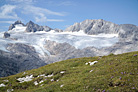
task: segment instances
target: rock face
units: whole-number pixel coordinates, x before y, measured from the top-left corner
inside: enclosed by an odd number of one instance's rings
[[[19,61],[15,61],[12,56],[10,59],[10,56],[9,58],[7,54],[9,54],[0,50],[0,77],[3,77],[11,75],[18,73],[19,69],[19,67],[17,63]],[[5,55],[6,55],[6,56],[5,57]]]
[[[47,45],[46,43],[44,47],[46,48],[44,49],[46,49],[50,52],[51,56],[47,57],[46,61],[47,60],[48,62],[46,63],[50,63],[63,60],[74,58],[86,57],[90,57],[99,55],[99,51],[100,53],[99,49],[97,49],[93,47],[89,48],[85,48],[81,50],[80,49],[76,49],[76,48],[67,43],[57,43],[54,41],[46,41]]]
[[[26,25],[22,23],[22,22],[18,20],[19,21],[17,21],[13,24],[10,25],[9,30],[13,30],[11,29],[15,28],[15,25],[22,24],[20,25],[26,26],[26,30],[24,31],[28,32],[32,32],[41,31],[45,31],[47,32],[53,29],[47,26],[38,26],[40,25],[33,23],[35,22],[29,21]]]
[[[15,28],[15,25],[20,24],[24,26],[26,26],[19,20],[17,21],[13,24],[12,23],[9,27],[9,30],[13,30],[11,29]]]
[[[16,44],[10,44],[7,46],[7,50],[11,51],[10,52],[10,53],[8,52],[0,51],[0,63],[1,61],[0,68],[0,77],[2,77],[14,74],[25,71],[26,70],[28,70],[40,67],[41,66],[46,65],[46,64],[38,55],[35,51],[33,47],[28,45],[19,43],[14,43]]]
[[[6,32],[5,31],[3,38],[9,38],[10,36],[10,34]]]
[[[36,24],[31,21],[25,25],[27,26],[26,31],[27,32],[32,32],[41,31],[45,31],[47,32],[53,29],[49,28],[51,27],[45,26],[40,26]]]
[[[54,28],[55,32],[63,32],[63,30],[59,29],[56,28],[55,30]]]
[[[65,31],[77,32],[81,30],[83,30],[86,34],[93,35],[103,33],[107,34],[108,32],[108,34],[113,33],[118,33],[120,27],[118,27],[120,26],[111,22],[106,21],[102,19],[94,20],[90,20],[88,19],[80,23],[76,23],[73,25],[64,30]]]
[[[130,24],[122,24],[121,26],[120,24],[119,37],[121,42],[126,41],[124,42],[135,41],[133,42],[138,41],[138,27],[134,25]]]

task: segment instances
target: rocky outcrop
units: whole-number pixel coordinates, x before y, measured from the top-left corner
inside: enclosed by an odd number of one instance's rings
[[[10,56],[9,58],[7,54],[9,54],[5,52],[0,50],[0,77],[3,77],[11,75],[18,73],[19,69],[19,67],[17,63],[19,61],[15,61],[12,56],[10,59]],[[3,54],[4,54],[4,55],[3,56]]]
[[[16,27],[14,26],[20,24],[23,26],[26,26],[26,30],[24,31],[29,32],[43,31],[48,32],[53,29],[47,26],[38,26],[40,25],[33,23],[35,22],[29,21],[26,25],[22,23],[22,22],[18,20],[19,21],[17,21],[13,24],[10,25],[9,30],[11,30]],[[60,31],[59,29],[58,31]]]
[[[7,47],[7,50],[11,51],[9,52],[0,51],[0,63],[1,61],[0,68],[0,77],[2,77],[14,74],[25,71],[26,70],[34,69],[45,65],[47,64],[40,58],[36,52],[33,47],[25,44],[18,43],[12,44],[14,43],[10,43]]]
[[[51,27],[45,26],[40,26],[36,24],[31,21],[26,24],[27,29],[26,27],[26,32],[32,32],[41,31],[45,31],[47,32],[53,29],[49,28]]]
[[[11,35],[7,32],[5,32],[3,36],[3,38],[9,38],[10,36]]]
[[[58,43],[54,41],[51,41],[47,40],[45,46],[44,45],[45,49],[46,49],[50,52],[51,56],[47,57],[46,61],[48,62],[46,63],[50,63],[63,60],[74,58],[86,57],[90,57],[99,55],[100,52],[99,49],[97,49],[93,47],[89,48],[85,48],[81,50],[82,49],[77,49],[69,44],[67,43]]]
[[[63,30],[59,29],[56,28],[55,30],[54,28],[55,32],[63,32]]]
[[[8,30],[12,30],[14,28],[16,27],[14,26],[20,24],[24,26],[26,26],[19,20],[17,21],[13,24],[10,25]]]
[[[126,42],[133,41],[138,41],[138,27],[134,25],[130,24],[122,24],[121,26],[120,24],[119,37],[121,42],[125,42],[124,41]]]
[[[81,30],[82,30],[87,34],[92,35],[96,35],[102,33],[108,34],[107,33],[109,34],[112,33],[118,33],[120,27],[118,27],[120,26],[111,22],[106,21],[102,19],[94,20],[90,20],[88,19],[80,23],[76,23],[73,25],[64,30],[65,31],[77,32]]]

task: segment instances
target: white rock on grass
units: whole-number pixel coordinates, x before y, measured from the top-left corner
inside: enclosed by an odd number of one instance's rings
[[[41,86],[45,85],[43,84],[39,85]]]
[[[5,82],[9,82],[9,80],[2,80]]]
[[[42,80],[38,83],[41,83],[45,81]]]
[[[55,79],[51,79],[52,83],[54,80]]]
[[[99,61],[92,61],[94,62],[89,62],[84,64],[86,65],[90,64],[90,66],[93,65]]]
[[[62,74],[66,72],[64,71],[59,72]]]
[[[22,74],[25,75],[27,73],[25,72]]]
[[[63,84],[61,85],[59,86],[62,87],[65,85]]]
[[[85,63],[85,65],[88,65],[90,63]]]
[[[41,77],[41,76],[45,77],[45,74],[40,74],[42,75],[38,75],[37,77]]]
[[[91,73],[93,70],[90,70]]]
[[[35,80],[34,85],[38,85],[38,82],[36,81]]]
[[[27,74],[27,76],[22,78],[18,78],[17,80],[21,82],[20,83],[26,82],[30,81],[34,78],[33,75],[28,76]]]
[[[0,87],[5,87],[6,85],[2,83],[1,85],[0,83]]]
[[[7,89],[7,92],[11,92],[15,90],[13,89]]]
[[[53,75],[52,73],[51,75],[47,75],[47,77],[52,77]]]

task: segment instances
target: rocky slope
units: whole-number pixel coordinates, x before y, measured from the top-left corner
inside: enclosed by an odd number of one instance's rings
[[[107,55],[111,53],[117,54],[126,53],[124,52],[138,51],[138,27],[134,25],[130,24],[123,24],[119,25],[100,19],[98,20],[86,20],[80,23],[76,23],[63,31],[59,29],[57,29],[53,30],[53,29],[47,26],[40,26],[36,24],[31,21],[26,24],[26,25],[21,22],[22,21],[17,21],[9,27],[9,31],[8,31],[4,33],[0,33],[0,51],[1,49],[0,58],[1,56],[0,62],[3,62],[3,64],[0,66],[1,68],[0,77],[6,76],[27,70],[37,68],[44,65],[59,61],[74,58],[87,57],[100,56]],[[10,58],[13,63],[9,65],[7,64],[10,62]],[[13,69],[13,66],[17,68]],[[4,63],[6,66],[3,66]],[[8,72],[6,71],[10,71],[10,73]],[[7,68],[7,70],[4,69]]]
[[[111,22],[106,21],[102,19],[94,20],[90,20],[88,19],[80,23],[76,23],[73,25],[65,29],[65,31],[69,31],[74,32],[75,31],[79,32],[78,31],[82,30],[87,34],[92,35],[97,34],[95,35],[103,33],[107,34],[118,33],[120,27],[118,27],[120,26]]]
[[[1,51],[0,49],[0,59],[1,57],[0,61],[1,65],[0,63],[0,77],[8,76],[11,75],[21,72],[32,69],[37,68],[41,66],[47,65],[46,64],[38,55],[35,51],[33,47],[23,44],[19,43],[11,44],[12,43],[8,44],[7,49],[10,52]]]

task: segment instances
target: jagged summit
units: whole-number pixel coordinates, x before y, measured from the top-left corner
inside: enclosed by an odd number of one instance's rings
[[[20,24],[23,26],[24,26],[26,25],[19,20],[18,19],[15,23],[10,25],[8,30],[11,30],[16,27],[14,26]]]
[[[35,22],[29,21],[26,25],[24,24],[19,20],[18,19],[15,23],[10,25],[9,30],[11,30],[16,27],[16,25],[22,24],[21,25],[27,28],[23,31],[30,32],[43,31],[45,31],[47,32],[53,29],[47,26],[41,26],[37,24],[33,23]]]
[[[20,20],[18,20],[13,24],[23,24],[24,25]]]
[[[69,31],[74,32],[76,31],[77,32],[81,30],[83,30],[85,33],[90,35],[102,33],[118,33],[119,27],[119,25],[113,23],[108,21],[106,21],[102,19],[93,20],[89,19],[88,19],[84,20],[84,21],[79,23],[75,23],[75,24],[65,29],[65,31]]]
[[[44,31],[48,32],[49,31],[53,29],[47,26],[38,26],[40,25],[33,23],[35,22],[29,21],[26,25],[27,29],[26,27],[26,32],[33,32],[40,31]]]

